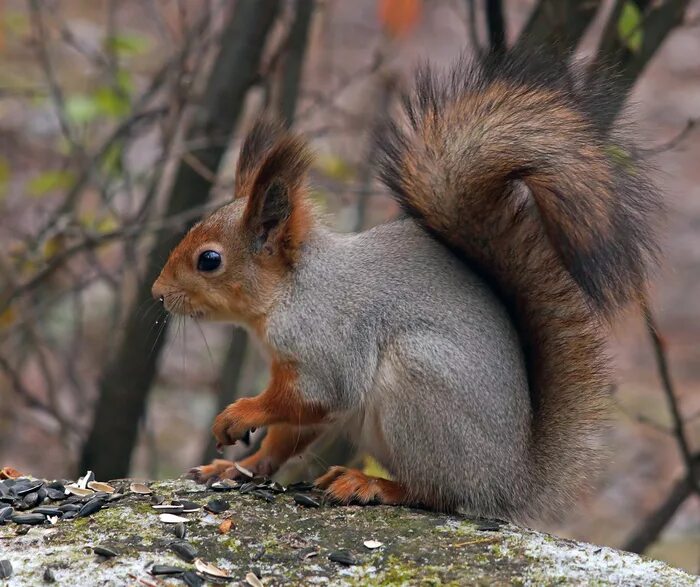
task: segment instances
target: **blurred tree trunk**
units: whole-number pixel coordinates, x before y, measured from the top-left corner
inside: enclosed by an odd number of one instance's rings
[[[138,427],[143,415],[148,394],[155,376],[157,364],[165,333],[154,333],[144,322],[138,308],[150,295],[151,286],[169,253],[182,237],[183,231],[176,233],[159,233],[148,254],[147,268],[126,322],[123,339],[114,359],[107,365],[100,378],[99,393],[93,425],[83,448],[80,465],[83,470],[92,469],[99,479],[122,478],[128,474],[131,455],[137,439]],[[210,138],[212,143],[188,154],[206,169],[216,172],[243,107],[245,95],[256,80],[261,54],[278,9],[279,0],[239,0],[223,35],[219,54],[214,64],[199,108],[187,133],[188,140]],[[167,204],[166,217],[203,205],[208,200],[211,182],[183,160],[179,164]]]
[[[277,114],[288,128],[293,124],[305,55],[308,44],[308,35],[316,0],[298,0],[295,6],[294,19],[291,26],[284,51],[277,68],[279,87],[275,101]],[[243,328],[234,327],[228,349],[225,355],[218,385],[217,413],[239,398],[248,395],[248,390],[241,389],[240,385],[246,353],[249,345],[248,334]],[[216,444],[214,436],[210,435],[202,457],[202,463],[206,463],[217,457]]]

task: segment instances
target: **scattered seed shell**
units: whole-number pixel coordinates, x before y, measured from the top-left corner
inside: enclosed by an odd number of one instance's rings
[[[86,474],[77,481],[77,486],[83,489],[87,488],[89,483],[95,481],[95,476],[92,471],[88,470]]]
[[[201,573],[215,577],[226,578],[230,578],[227,572],[217,567],[210,563],[205,562],[201,559],[197,558],[194,562],[195,568]]]
[[[319,508],[321,504],[318,500],[308,495],[297,493],[293,497],[296,504],[306,507]]]
[[[81,497],[86,497],[94,495],[94,492],[90,489],[82,488],[75,484],[70,485],[66,486],[65,490],[67,494],[70,494]]]
[[[204,584],[204,579],[203,579],[193,571],[187,571],[179,578],[189,587],[202,587]]]
[[[221,499],[211,499],[203,508],[212,513],[217,514],[221,513],[229,509],[230,507],[229,503]]]
[[[357,564],[356,559],[347,551],[337,551],[332,553],[327,557],[332,561],[341,564],[345,566],[352,566]]]
[[[140,483],[132,483],[130,486],[130,491],[133,493],[146,495],[148,494],[152,494],[153,492],[149,487],[144,484]]]
[[[106,558],[112,558],[117,556],[120,554],[117,550],[110,546],[104,545],[98,545],[93,547],[93,552],[98,555],[102,556]]]
[[[186,536],[187,531],[184,523],[180,522],[180,523],[175,524],[173,528],[173,532],[175,536],[183,540]]]
[[[244,475],[252,479],[254,477],[254,473],[248,469],[242,466],[238,463],[234,463],[235,468]]]
[[[24,475],[16,469],[9,467],[5,467],[0,470],[0,479],[14,479],[19,478]]]
[[[111,494],[115,492],[115,488],[108,484],[96,481],[92,481],[87,484],[87,488],[91,489],[97,492],[103,492],[107,494]]]
[[[15,491],[18,496],[23,497],[27,495],[32,493],[36,493],[43,485],[43,481],[37,481],[35,482],[30,482],[21,486],[18,483],[15,487]]]
[[[167,513],[163,513],[165,514],[160,514],[159,518],[161,522],[169,524],[185,523],[191,521],[190,519],[186,518],[173,514]]]
[[[169,548],[185,562],[192,563],[197,556],[197,552],[193,545],[183,540],[181,541],[175,541],[170,544]]]
[[[382,544],[384,543],[374,540],[367,540],[363,542],[364,546],[369,549],[372,550],[379,548],[384,545]]]
[[[180,575],[184,573],[185,569],[180,568],[169,565],[153,565],[149,571],[150,574],[154,576],[165,575]]]
[[[255,573],[251,572],[249,572],[248,574],[247,572],[245,579],[248,585],[252,587],[264,587],[264,585],[261,580],[257,577]]]
[[[154,505],[151,507],[161,513],[165,513],[178,514],[184,512],[184,506],[180,505],[166,504],[161,505]]]
[[[10,561],[5,559],[6,560],[0,560],[0,579],[7,579],[11,577],[13,573],[13,569],[12,565]]]

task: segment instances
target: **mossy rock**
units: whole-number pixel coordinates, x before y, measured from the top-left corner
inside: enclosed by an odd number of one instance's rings
[[[187,538],[202,559],[229,573],[233,585],[245,584],[245,575],[253,571],[260,575],[264,585],[582,585],[700,585],[697,578],[660,562],[608,548],[556,538],[509,524],[488,523],[405,508],[325,506],[312,510],[295,504],[290,494],[279,494],[272,504],[253,495],[230,492],[214,494],[230,503],[230,510],[217,516],[202,510],[187,515]],[[178,558],[168,546],[175,539],[171,526],[161,523],[147,496],[131,494],[88,518],[31,528],[27,534],[18,536],[16,524],[0,525],[0,560],[10,560],[14,574],[0,585],[17,586],[45,585],[44,572],[50,568],[57,585],[185,585],[178,577],[153,577],[148,573],[153,563],[194,570],[194,566]],[[177,480],[153,483],[153,490],[169,499],[178,497],[204,504],[215,495],[192,482]],[[346,550],[358,563],[347,567],[329,560],[330,553]],[[121,554],[108,560],[93,553],[92,546],[109,545]],[[235,524],[228,534],[219,533],[219,525],[227,515]],[[363,545],[366,540],[380,541],[383,545],[371,551]]]

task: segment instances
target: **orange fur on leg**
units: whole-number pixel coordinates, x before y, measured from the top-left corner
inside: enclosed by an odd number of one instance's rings
[[[328,472],[314,482],[316,486],[325,490],[328,496],[337,502],[344,504],[358,503],[363,504],[376,504],[399,505],[411,503],[411,499],[403,486],[396,482],[376,477],[369,476],[358,470],[336,466],[330,468]]]
[[[297,372],[292,365],[275,361],[272,365],[270,383],[264,392],[257,397],[240,399],[229,406],[216,417],[212,431],[220,445],[229,445],[234,443],[250,429],[281,423],[300,425],[310,425],[322,422],[326,414],[326,410],[304,402],[295,388]]]

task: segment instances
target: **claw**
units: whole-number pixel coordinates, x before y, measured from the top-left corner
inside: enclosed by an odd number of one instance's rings
[[[222,443],[218,442],[217,442],[216,446],[216,450],[218,454],[223,454],[224,450],[224,446]]]
[[[250,435],[251,431],[249,430],[247,430],[243,435],[240,440],[247,446],[251,445],[250,444]]]

